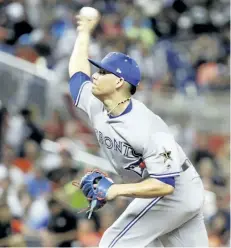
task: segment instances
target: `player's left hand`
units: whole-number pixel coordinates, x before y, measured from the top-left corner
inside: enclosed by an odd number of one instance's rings
[[[90,203],[92,200],[96,200],[97,202],[96,206],[95,206],[94,210],[101,208],[106,204],[107,200],[112,199],[110,198],[112,197],[108,198],[108,191],[113,184],[113,181],[108,177],[104,174],[98,170],[94,170],[92,171],[87,173],[81,180],[80,184],[80,188],[89,201]]]

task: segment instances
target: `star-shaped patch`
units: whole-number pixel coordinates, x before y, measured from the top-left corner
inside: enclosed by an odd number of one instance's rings
[[[168,159],[172,160],[171,155],[171,151],[167,151],[164,147],[164,152],[159,154],[161,155],[159,156],[163,156],[164,158],[164,164]]]

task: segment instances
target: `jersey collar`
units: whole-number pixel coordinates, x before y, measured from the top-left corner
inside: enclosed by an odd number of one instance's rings
[[[128,113],[132,110],[132,101],[131,99],[127,107],[121,114],[117,116],[109,115],[109,118],[112,119],[117,118]]]

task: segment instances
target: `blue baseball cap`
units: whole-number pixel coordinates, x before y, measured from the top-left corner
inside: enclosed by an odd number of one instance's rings
[[[129,56],[119,52],[112,52],[108,54],[100,61],[102,62],[97,62],[90,59],[89,60],[92,64],[99,68],[101,68],[109,72],[110,72],[120,78],[122,78],[130,84],[136,87],[137,87],[141,79],[141,75],[139,67],[135,60],[130,57]]]

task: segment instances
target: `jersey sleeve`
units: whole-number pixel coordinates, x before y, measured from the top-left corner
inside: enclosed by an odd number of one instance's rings
[[[151,135],[144,148],[143,157],[144,163],[145,161],[146,168],[150,176],[154,178],[163,178],[179,176],[181,171],[180,156],[178,149],[177,143],[175,142],[174,137],[170,134],[161,132]]]
[[[100,101],[95,97],[94,96],[91,91],[92,87],[92,84],[89,76],[82,72],[77,72],[70,78],[69,83],[69,87],[71,96],[75,104],[75,106],[81,109],[85,112],[90,116],[95,113],[92,113],[97,107],[100,103]]]

